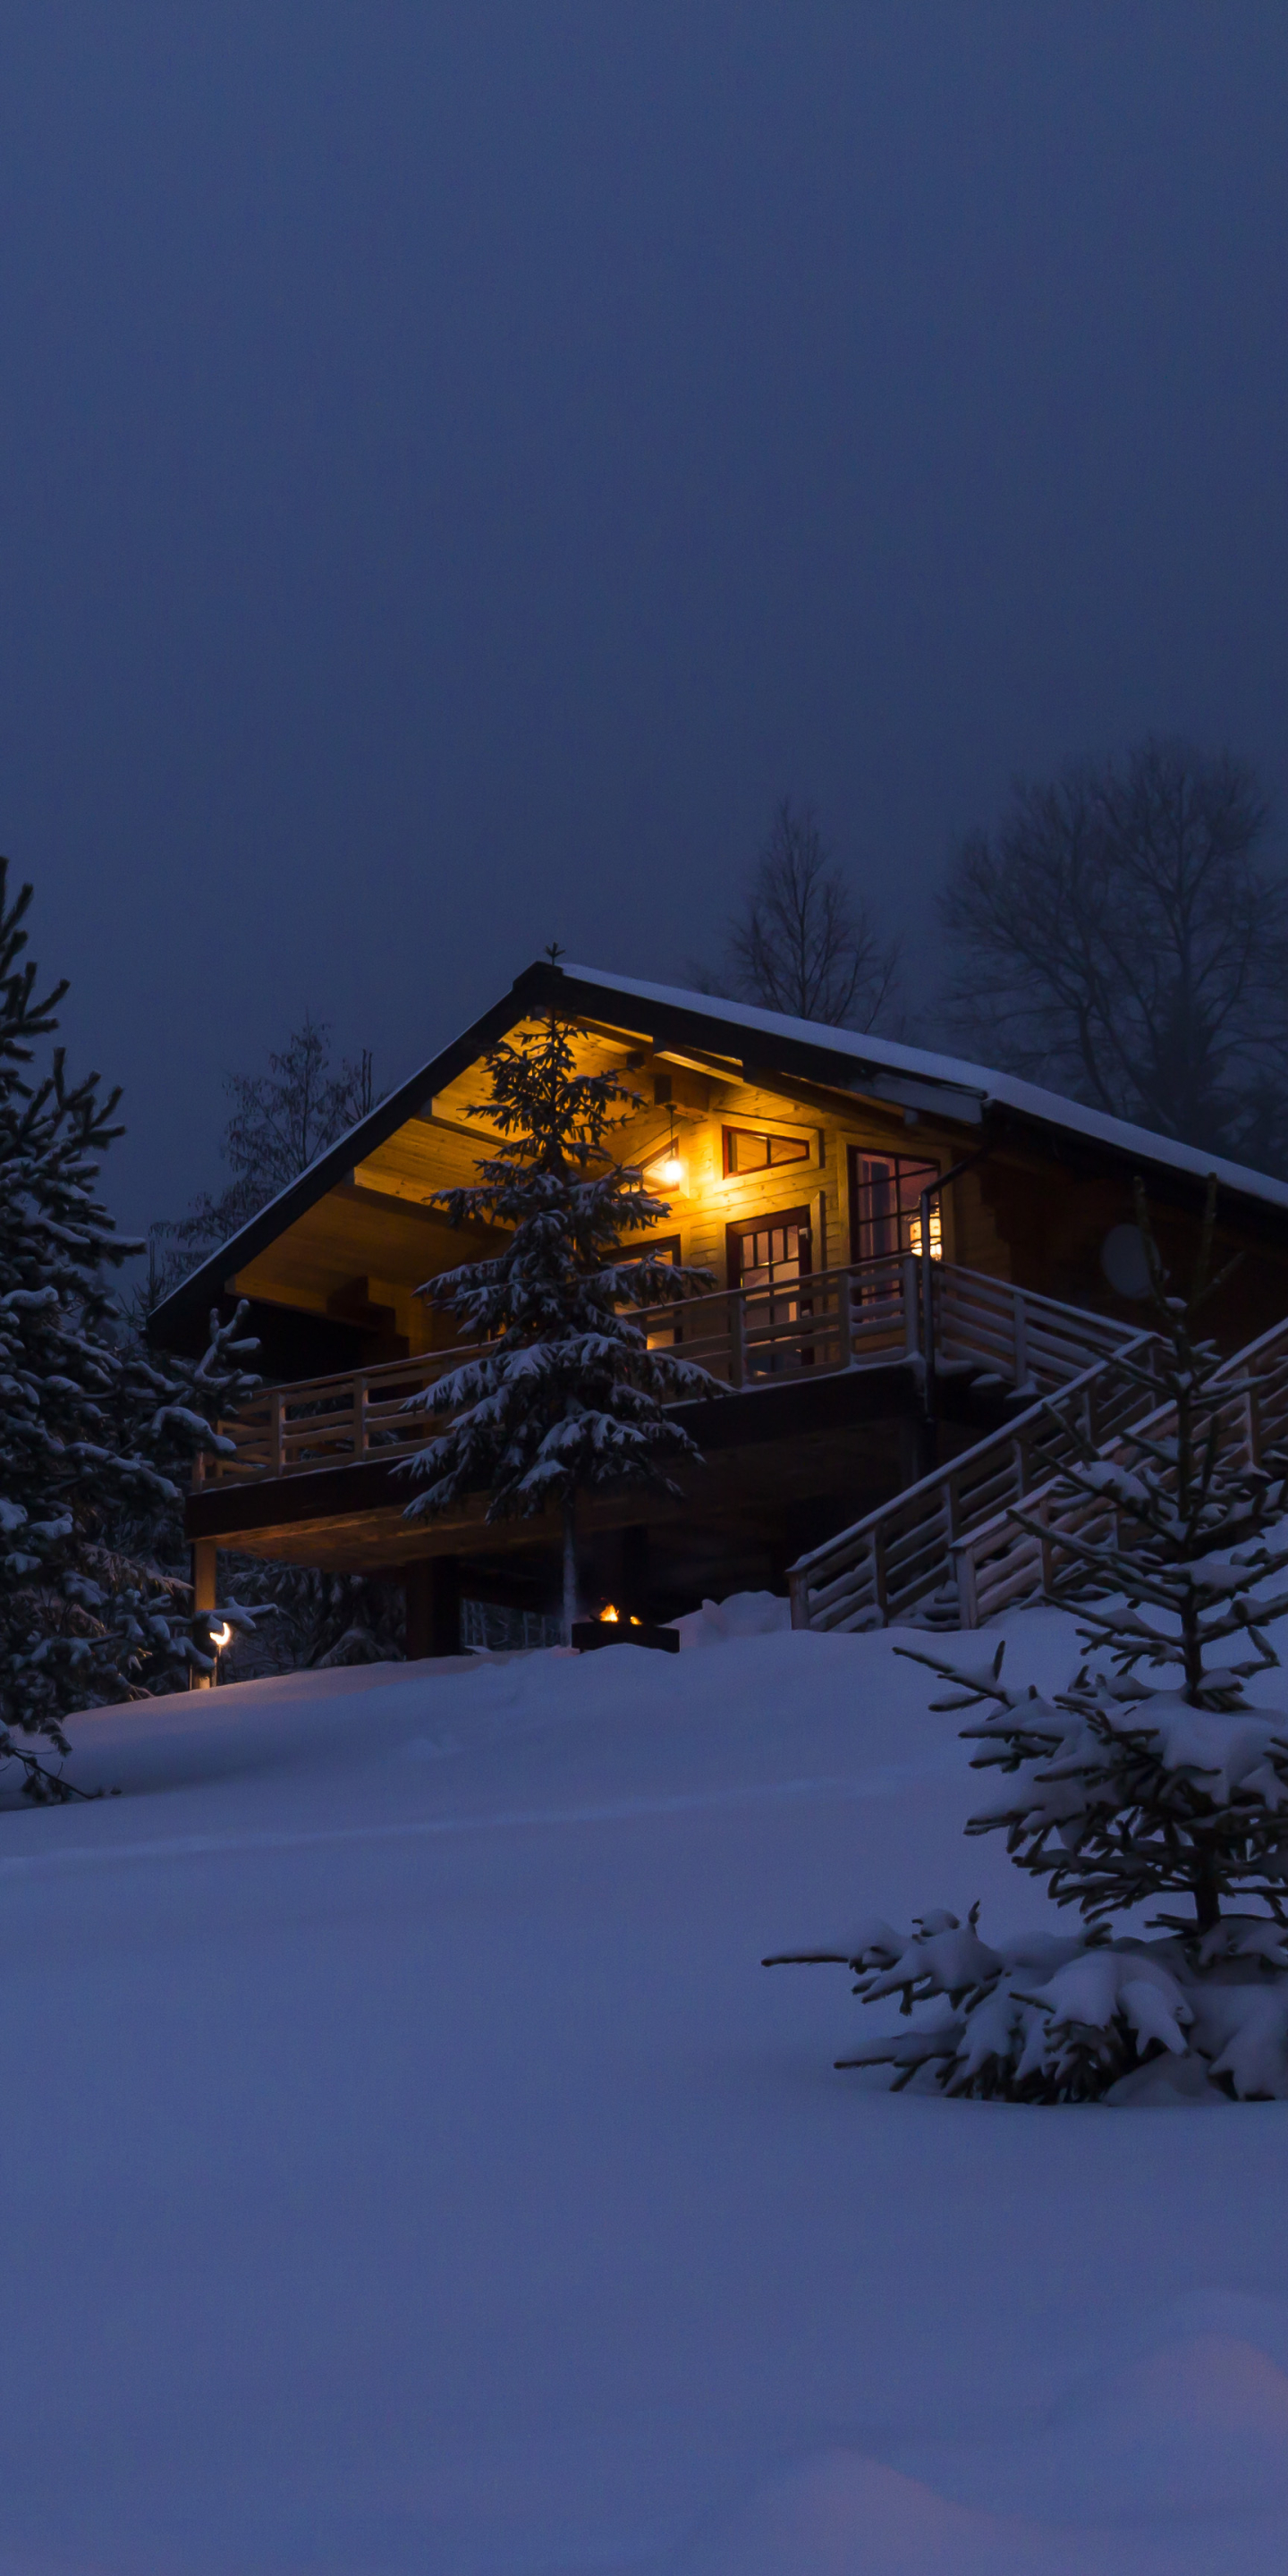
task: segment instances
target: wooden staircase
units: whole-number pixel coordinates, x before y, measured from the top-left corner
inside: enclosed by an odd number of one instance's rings
[[[1048,1587],[1061,1564],[1060,1534],[1101,1537],[1112,1525],[1112,1503],[1061,1493],[1058,1470],[1079,1451],[1078,1431],[1108,1460],[1133,1464],[1133,1431],[1166,1439],[1174,1408],[1156,1403],[1150,1380],[1155,1337],[1144,1331],[1131,1336],[1008,1424],[797,1562],[790,1574],[793,1626],[825,1631],[859,1631],[891,1623],[967,1630]],[[1288,1439],[1288,1324],[1287,1320],[1244,1347],[1216,1373],[1230,1388],[1217,1416],[1222,1454],[1258,1460],[1264,1449]],[[1018,1527],[1012,1514],[1019,1503],[1036,1529]]]

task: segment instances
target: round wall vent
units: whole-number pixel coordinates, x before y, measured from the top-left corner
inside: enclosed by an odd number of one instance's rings
[[[1107,1234],[1101,1249],[1101,1267],[1110,1285],[1118,1295],[1132,1301],[1149,1296],[1151,1285],[1145,1245],[1139,1226],[1124,1222],[1112,1228]]]

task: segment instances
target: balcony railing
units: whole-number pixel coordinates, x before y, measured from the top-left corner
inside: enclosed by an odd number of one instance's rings
[[[924,1361],[928,1337],[939,1373],[964,1373],[1037,1394],[1061,1386],[1130,1339],[1130,1328],[940,1261],[932,1262],[928,1314],[918,1256],[905,1253],[813,1273],[798,1281],[720,1291],[639,1312],[637,1319],[655,1350],[674,1344],[727,1388],[748,1393],[791,1377]],[[488,1346],[450,1348],[338,1375],[267,1387],[221,1426],[236,1444],[234,1456],[205,1464],[205,1474],[221,1482],[283,1476],[379,1455],[392,1458],[425,1445],[450,1417],[406,1409],[409,1400]]]

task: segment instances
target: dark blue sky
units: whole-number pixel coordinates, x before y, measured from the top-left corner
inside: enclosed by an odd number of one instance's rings
[[[37,950],[74,983],[64,1022],[73,1057],[125,1082],[131,1134],[113,1158],[119,1214],[139,1226],[216,1178],[222,1068],[254,1069],[309,1005],[389,1083],[437,1045],[556,935],[577,958],[664,977],[715,945],[729,890],[784,788],[815,797],[838,852],[867,873],[916,943],[954,836],[996,810],[1011,778],[1161,727],[1235,745],[1286,805],[1288,9],[1256,0],[1019,0],[676,0],[456,0],[245,0],[0,0],[0,845],[38,885]]]

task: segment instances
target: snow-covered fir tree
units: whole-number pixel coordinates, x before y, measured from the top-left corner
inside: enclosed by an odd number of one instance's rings
[[[1138,1184],[1138,1213],[1151,1269],[1158,1409],[1101,1455],[1083,1440],[1052,1494],[1065,1575],[1050,1598],[1092,1593],[1078,1614],[1083,1659],[1068,1686],[1048,1696],[1003,1680],[1004,1647],[972,1669],[930,1652],[899,1648],[953,1687],[936,1709],[983,1711],[964,1731],[975,1768],[1000,1774],[994,1793],[968,1820],[968,1835],[1003,1831],[1011,1858],[1081,1915],[1085,1929],[1067,1939],[1044,1931],[993,1947],[980,1936],[976,1906],[965,1925],[945,1911],[917,1919],[910,1935],[870,1922],[847,1957],[865,2002],[897,1995],[914,2028],[865,2043],[845,2065],[892,2064],[898,2085],[921,2077],[948,2092],[1037,2101],[1233,2096],[1288,2098],[1288,1710],[1282,1685],[1261,1701],[1249,1689],[1280,1665],[1267,1628],[1288,1614],[1288,1457],[1253,1458],[1240,1434],[1248,1390],[1195,1332],[1195,1317],[1222,1281],[1211,1274],[1215,1195],[1211,1190],[1191,1297],[1170,1295]],[[1114,1930],[1121,1918],[1160,1898],[1168,1905],[1137,1929]]]
[[[612,1159],[609,1138],[640,1104],[613,1074],[577,1072],[573,1026],[553,1012],[515,1045],[503,1041],[487,1059],[492,1097],[469,1108],[506,1141],[480,1163],[478,1184],[437,1194],[453,1225],[482,1223],[509,1236],[501,1252],[432,1279],[419,1293],[452,1317],[468,1341],[489,1346],[410,1401],[411,1408],[458,1417],[405,1467],[426,1486],[408,1508],[409,1519],[440,1512],[486,1490],[489,1520],[556,1509],[562,1513],[565,1629],[576,1615],[576,1505],[582,1491],[645,1484],[675,1493],[672,1466],[699,1460],[693,1440],[664,1408],[672,1400],[723,1392],[717,1381],[670,1346],[652,1349],[634,1313],[714,1285],[710,1274],[645,1252],[622,1260],[621,1246],[666,1219],[670,1207],[647,1190],[640,1170]]]
[[[119,1092],[102,1098],[97,1074],[71,1083],[60,1047],[43,1079],[30,1071],[38,1043],[54,1033],[65,982],[40,993],[35,964],[25,956],[29,885],[10,900],[6,864],[0,860],[0,1758],[18,1756],[35,1791],[50,1776],[13,1731],[66,1747],[61,1722],[77,1708],[134,1695],[162,1675],[173,1685],[192,1664],[207,1672],[214,1665],[207,1631],[192,1616],[188,1587],[157,1562],[146,1535],[154,1519],[179,1501],[176,1480],[196,1450],[228,1446],[213,1427],[221,1408],[251,1386],[238,1322],[214,1326],[212,1346],[201,1363],[163,1365],[126,1328],[111,1273],[143,1247],[119,1237],[98,1195],[99,1159],[121,1129],[114,1121]]]

